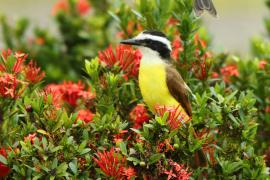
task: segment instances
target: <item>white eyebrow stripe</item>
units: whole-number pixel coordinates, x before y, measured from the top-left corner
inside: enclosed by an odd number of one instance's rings
[[[149,34],[144,34],[143,33],[139,34],[139,35],[135,37],[135,39],[140,40],[150,39],[152,40],[161,42],[167,46],[170,51],[172,50],[170,41],[166,38],[164,37],[157,36]]]

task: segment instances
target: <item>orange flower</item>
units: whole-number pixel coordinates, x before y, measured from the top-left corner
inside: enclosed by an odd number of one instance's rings
[[[77,120],[79,119],[85,121],[83,122],[88,123],[92,121],[94,116],[96,115],[94,114],[90,111],[86,109],[82,109],[80,110],[79,110],[77,118]]]
[[[27,66],[25,70],[26,78],[28,81],[34,84],[41,81],[44,77],[45,76],[45,72],[39,70],[41,69],[38,67],[37,67],[36,63],[31,60]]]
[[[137,106],[133,108],[133,109],[130,113],[129,115],[131,120],[134,122],[134,128],[140,128],[144,122],[148,122],[150,118],[147,112],[147,110],[144,105],[145,104],[137,104]]]
[[[133,50],[132,47],[124,45],[119,45],[118,47],[117,45],[115,52],[113,51],[112,46],[111,46],[102,52],[101,51],[97,54],[99,54],[99,60],[107,65],[108,67],[119,66],[124,73],[129,77],[137,77],[138,73],[139,66],[142,56],[139,50]]]

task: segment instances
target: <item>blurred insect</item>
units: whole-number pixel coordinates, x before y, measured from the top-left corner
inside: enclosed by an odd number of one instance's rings
[[[194,0],[194,9],[195,13],[197,16],[201,16],[203,14],[204,10],[208,11],[212,16],[217,17],[217,12],[212,1],[213,0]]]

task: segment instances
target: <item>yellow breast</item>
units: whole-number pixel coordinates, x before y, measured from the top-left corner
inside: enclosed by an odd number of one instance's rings
[[[140,69],[139,72],[139,86],[144,100],[152,112],[154,112],[154,109],[156,105],[175,106],[175,108],[179,104],[173,97],[170,93],[167,86],[166,79],[166,64],[149,64],[141,63]]]

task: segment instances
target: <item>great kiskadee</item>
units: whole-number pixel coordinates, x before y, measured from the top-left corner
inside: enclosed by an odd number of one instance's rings
[[[135,37],[131,39],[121,41],[122,44],[135,45],[138,47],[142,54],[142,58],[140,63],[139,74],[139,85],[142,96],[144,101],[148,106],[151,111],[155,113],[155,106],[162,105],[160,106],[178,107],[178,109],[182,114],[186,118],[190,118],[192,114],[191,106],[188,97],[188,87],[176,69],[172,66],[170,62],[171,44],[167,37],[161,32],[149,30],[141,33]],[[186,119],[182,119],[183,121],[188,120]]]
[[[197,16],[201,16],[201,15],[204,11],[205,10],[209,12],[209,13],[215,17],[217,16],[217,12],[213,4],[212,0],[194,0],[194,10]]]

